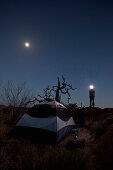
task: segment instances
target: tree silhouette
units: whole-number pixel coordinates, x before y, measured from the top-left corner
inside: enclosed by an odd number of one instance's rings
[[[41,97],[41,100],[36,98],[37,101],[41,102],[45,100],[50,100],[51,98],[52,96],[53,98],[52,93],[52,89],[50,89],[49,85],[47,88],[43,89],[43,95],[39,94],[37,95],[40,99]]]
[[[61,82],[59,77],[57,77],[57,85],[56,85],[52,87],[52,91],[55,91],[55,100],[59,102],[60,102],[61,98],[61,95],[59,94],[67,94],[68,96],[68,104],[69,102],[69,101],[71,98],[70,90],[74,90],[77,88],[73,88],[72,85],[67,83],[65,78],[62,74],[62,80]]]

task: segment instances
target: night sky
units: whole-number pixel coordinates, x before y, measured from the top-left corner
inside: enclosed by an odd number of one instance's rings
[[[77,87],[77,90],[72,91],[72,99],[70,102],[76,103],[80,106],[81,101],[85,106],[89,106],[88,85],[94,84],[96,92],[95,105],[101,107],[113,107],[113,1],[105,0],[107,1],[93,0],[44,0],[0,0],[0,82],[5,82],[9,80],[16,82],[16,83],[26,81],[29,87],[39,92],[48,85],[53,85],[57,83],[57,76],[62,76],[62,74],[66,77],[67,81],[73,85],[73,87]],[[24,44],[27,40],[30,44],[30,48],[26,48]]]

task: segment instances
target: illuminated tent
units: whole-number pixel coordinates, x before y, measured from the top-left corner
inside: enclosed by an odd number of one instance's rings
[[[12,132],[16,134],[16,136],[22,136],[33,139],[38,139],[39,141],[53,143],[57,143],[74,128],[75,128],[75,124],[73,119],[71,115],[69,113],[67,109],[64,105],[59,103],[55,101],[45,101],[35,105],[29,109],[27,113],[24,113],[22,117],[18,121],[15,126]]]

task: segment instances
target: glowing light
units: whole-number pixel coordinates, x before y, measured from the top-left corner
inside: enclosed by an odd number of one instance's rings
[[[25,42],[25,47],[28,47],[26,48],[30,47],[30,44],[28,42]]]
[[[91,85],[90,84],[89,89],[94,89],[94,87],[95,86]]]

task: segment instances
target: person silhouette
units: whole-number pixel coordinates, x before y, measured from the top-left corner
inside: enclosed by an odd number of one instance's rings
[[[90,103],[90,107],[94,107],[95,105],[94,100],[95,96],[95,92],[94,87],[95,86],[91,85],[89,87],[89,93]]]

